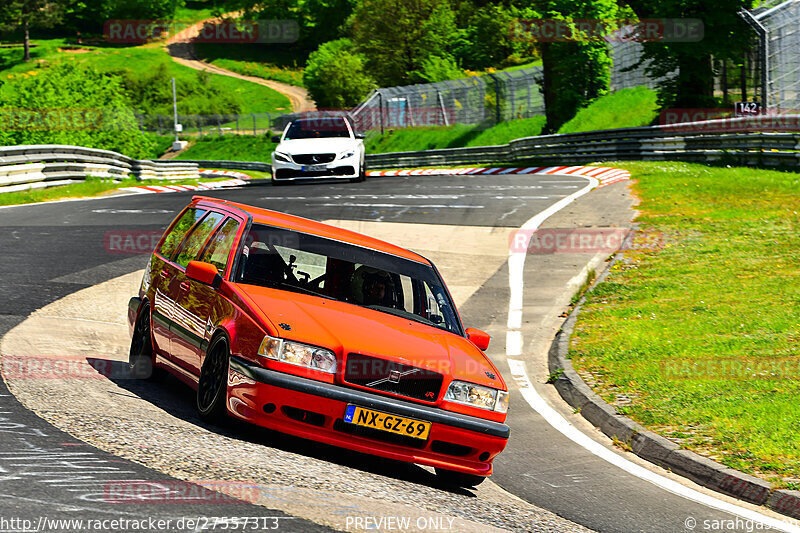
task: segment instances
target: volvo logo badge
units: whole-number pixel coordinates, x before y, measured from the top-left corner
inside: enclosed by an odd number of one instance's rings
[[[367,387],[375,387],[380,384],[388,382],[395,383],[399,383],[400,379],[404,376],[408,375],[413,374],[420,371],[419,369],[413,368],[412,369],[402,372],[398,370],[390,370],[389,375],[385,378],[379,379],[365,385]]]

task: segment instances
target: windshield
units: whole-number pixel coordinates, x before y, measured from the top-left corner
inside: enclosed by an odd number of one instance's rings
[[[350,132],[344,119],[340,117],[331,117],[329,118],[297,120],[291,123],[285,135],[284,140],[316,138],[350,137]]]
[[[236,282],[263,286],[309,294],[352,304],[412,320],[461,335],[462,329],[451,300],[437,272],[430,266],[372,250],[324,238],[254,223],[247,235],[241,253]]]

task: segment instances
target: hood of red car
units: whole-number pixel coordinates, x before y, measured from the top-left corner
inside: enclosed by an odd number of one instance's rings
[[[248,295],[276,327],[281,324],[292,329],[280,329],[280,336],[287,339],[329,348],[340,354],[358,353],[386,359],[432,370],[443,374],[498,388],[504,388],[502,379],[483,353],[465,338],[415,321],[351,304],[297,293],[249,285],[243,287]]]

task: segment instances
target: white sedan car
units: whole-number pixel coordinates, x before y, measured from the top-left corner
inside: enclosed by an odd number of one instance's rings
[[[362,134],[355,133],[350,123],[345,117],[304,118],[295,120],[289,123],[280,137],[273,137],[273,142],[279,143],[272,155],[272,184],[299,179],[347,178],[354,182],[365,180],[365,152]]]

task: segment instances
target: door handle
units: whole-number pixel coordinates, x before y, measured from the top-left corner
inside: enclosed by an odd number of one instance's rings
[[[165,279],[169,279],[171,277],[171,273],[167,270],[165,269],[160,272],[161,277]]]
[[[179,286],[181,291],[183,291],[184,292],[189,290],[190,286],[189,282],[187,281],[183,281],[185,282],[181,282]]]

